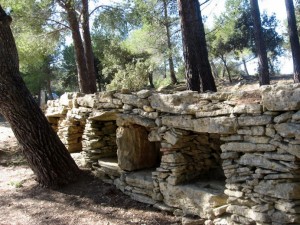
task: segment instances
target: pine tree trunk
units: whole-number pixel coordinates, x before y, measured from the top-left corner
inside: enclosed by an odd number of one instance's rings
[[[55,187],[69,183],[76,180],[80,171],[63,144],[58,137],[49,124],[46,118],[31,95],[20,75],[18,56],[16,47],[9,24],[11,20],[0,6],[0,42],[1,46],[0,51],[0,112],[10,124],[14,133],[22,148],[29,165],[35,174],[39,183],[44,186],[51,187]]]
[[[75,9],[73,7],[71,2],[69,1],[66,3],[60,0],[57,0],[58,4],[64,9],[65,9],[67,15],[67,19],[71,30],[72,36],[75,52],[75,56],[78,75],[78,80],[80,92],[88,94],[93,92],[90,89],[90,85],[88,73],[84,51],[83,41],[82,40],[79,27],[79,22],[77,18]]]
[[[167,40],[168,50],[168,57],[170,72],[170,76],[172,84],[177,84],[178,82],[175,73],[173,57],[172,48],[171,38],[170,27],[168,15],[167,1],[165,0],[163,0],[164,12],[165,25],[166,31]]]
[[[259,75],[260,85],[269,85],[270,83],[269,73],[268,62],[267,53],[264,38],[263,36],[259,9],[258,2],[257,0],[250,0],[251,6],[251,12],[253,20],[254,26],[255,41],[259,62]]]
[[[247,67],[246,60],[243,58],[242,60],[244,67],[245,72],[248,77],[249,75],[249,73]]]
[[[82,0],[82,8],[83,20],[82,24],[83,32],[84,46],[86,62],[87,69],[88,73],[90,89],[90,92],[93,93],[97,92],[96,77],[94,61],[94,56],[92,46],[91,36],[90,32],[89,21],[89,15],[88,0]]]
[[[228,66],[227,63],[226,58],[225,60],[224,56],[222,56],[220,57],[223,63],[225,68],[226,68],[227,74],[228,74],[229,82],[232,83],[231,74]]]
[[[195,91],[201,92],[210,91],[217,91],[216,87],[209,63],[207,47],[206,43],[204,27],[201,14],[199,2],[198,0],[178,0],[179,12],[181,20],[181,25],[183,44],[183,50],[185,62],[186,76],[188,89]]]
[[[288,24],[288,30],[290,41],[291,48],[293,60],[294,70],[294,81],[295,83],[299,83],[300,81],[300,49],[299,38],[297,30],[296,20],[295,13],[294,5],[292,0],[285,0],[287,16]]]

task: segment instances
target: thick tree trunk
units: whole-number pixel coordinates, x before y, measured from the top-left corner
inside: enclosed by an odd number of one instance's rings
[[[175,73],[173,57],[172,48],[171,38],[170,27],[168,13],[167,1],[165,0],[163,0],[164,12],[165,25],[166,31],[167,40],[168,50],[168,57],[170,73],[170,76],[172,84],[177,84],[178,82]]]
[[[245,72],[248,77],[249,75],[249,73],[247,67],[246,60],[243,58],[242,60]]]
[[[294,5],[292,0],[285,0],[287,16],[288,24],[288,29],[290,42],[293,60],[294,70],[294,81],[295,83],[299,83],[300,81],[300,49],[299,38],[297,30],[296,19],[295,14]]]
[[[94,56],[92,48],[92,44],[90,31],[89,20],[89,13],[88,0],[82,0],[82,9],[83,19],[82,24],[83,32],[84,46],[86,62],[87,69],[88,73],[90,88],[90,92],[93,93],[97,92],[96,77],[94,61]]]
[[[260,85],[269,85],[270,83],[269,73],[268,62],[267,53],[261,25],[260,13],[258,4],[258,0],[250,0],[251,6],[251,12],[253,20],[254,25],[254,29],[255,41],[257,51],[259,62],[259,75]]]
[[[203,25],[199,2],[198,0],[178,0],[179,12],[181,20],[181,25],[183,44],[183,50],[185,62],[186,72],[186,76],[188,89],[195,91],[201,92],[210,91],[217,91],[216,87],[209,63],[207,47],[205,37],[204,25]]]
[[[0,42],[1,46],[0,51],[0,112],[9,122],[16,137],[22,147],[24,154],[31,168],[34,172],[39,183],[44,186],[51,187],[55,187],[75,181],[80,171],[63,144],[53,130],[42,112],[32,97],[20,75],[19,70],[19,66],[17,50],[15,44],[9,25],[11,18],[7,16],[0,5]]]

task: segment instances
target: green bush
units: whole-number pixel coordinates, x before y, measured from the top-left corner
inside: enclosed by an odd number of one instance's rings
[[[116,73],[114,78],[110,84],[106,86],[108,90],[115,90],[128,89],[132,91],[136,91],[141,89],[148,85],[148,76],[151,71],[151,67],[149,63],[148,62],[144,62],[137,60],[137,62],[133,63],[126,64],[125,69],[121,69]]]

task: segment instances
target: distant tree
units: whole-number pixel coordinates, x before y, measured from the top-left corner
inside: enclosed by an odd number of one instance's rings
[[[252,18],[253,18],[254,31],[256,48],[259,61],[259,77],[260,85],[269,85],[270,83],[269,73],[268,60],[265,42],[263,35],[261,23],[260,14],[259,8],[257,0],[250,0]]]
[[[80,171],[72,158],[54,131],[49,124],[43,113],[31,95],[20,75],[19,68],[19,62],[17,50],[12,33],[10,28],[10,24],[12,20],[0,6],[0,92],[0,112],[7,120],[10,124],[15,135],[21,146],[29,165],[35,174],[39,183],[44,186],[51,187],[55,187],[69,183],[76,180]]]
[[[186,74],[187,85],[188,89],[195,91],[201,92],[210,91],[217,91],[208,58],[208,54],[206,42],[205,35],[204,27],[201,14],[199,2],[198,0],[178,0],[179,12],[181,20],[181,27],[183,43],[183,50],[185,62]]]
[[[69,26],[68,26],[71,31],[72,35],[73,42],[75,50],[77,68],[80,91],[84,93],[93,93],[97,91],[95,70],[91,39],[89,27],[89,17],[88,0],[81,0],[80,16],[77,14],[79,2],[77,2],[74,0],[56,0],[57,3],[64,9],[67,16],[66,18],[68,22]],[[83,40],[81,36],[80,27],[82,21]],[[81,14],[82,16],[82,20],[81,22]]]
[[[299,83],[300,81],[300,50],[299,37],[298,35],[296,22],[295,11],[294,7],[293,0],[285,0],[286,10],[287,14],[288,26],[288,30],[291,48],[293,60],[294,70],[294,81],[295,83]]]

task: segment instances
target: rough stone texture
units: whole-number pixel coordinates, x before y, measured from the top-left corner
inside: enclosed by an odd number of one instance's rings
[[[227,196],[223,192],[223,185],[220,183],[212,183],[208,184],[203,182],[197,182],[192,185],[181,185],[175,186],[165,183],[160,183],[160,188],[162,193],[164,197],[164,201],[166,204],[174,207],[183,209],[183,213],[189,215],[197,215],[203,218],[214,218],[213,210],[221,206],[226,205]]]
[[[183,222],[187,224],[199,223],[216,225],[233,224],[299,224],[300,197],[300,84],[283,86],[265,86],[259,91],[224,93],[208,93],[200,94],[189,91],[174,93],[168,89],[164,94],[146,90],[135,93],[123,89],[122,93],[110,92],[103,92],[90,95],[67,93],[58,100],[48,102],[47,116],[49,122],[70,151],[82,150],[87,165],[104,181],[114,185],[126,194],[139,201],[158,206],[179,216],[185,215]],[[221,181],[221,185],[216,185],[215,180]],[[152,170],[141,170],[146,167]],[[187,219],[193,215],[193,220]],[[116,146],[116,132],[118,136]]]
[[[121,169],[128,171],[133,171],[139,169],[150,168],[156,166],[158,161],[158,150],[155,143],[148,142],[148,132],[144,127],[136,125],[131,125],[127,127],[119,127],[117,130],[118,159],[119,165]]]
[[[262,100],[263,106],[266,110],[273,111],[280,111],[299,110],[300,108],[300,104],[299,100],[300,96],[300,85],[298,84],[292,84],[290,85],[285,85],[269,86],[263,87],[262,92]]]

